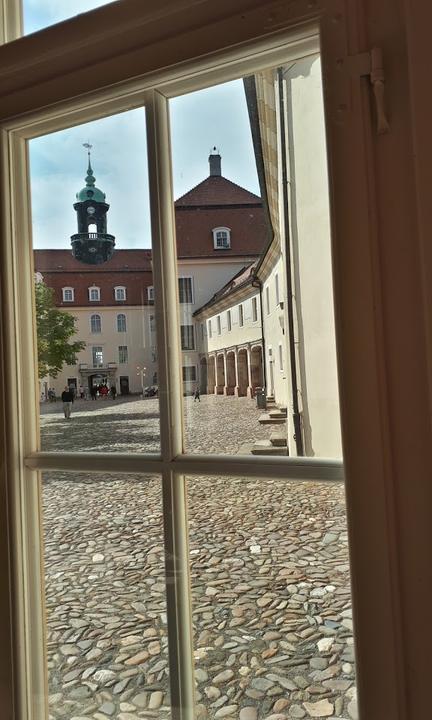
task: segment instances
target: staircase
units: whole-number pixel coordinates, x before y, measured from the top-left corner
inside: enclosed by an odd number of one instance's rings
[[[262,414],[259,418],[259,423],[263,425],[283,425],[280,429],[276,430],[270,435],[270,439],[256,441],[252,447],[250,452],[254,455],[281,456],[287,456],[288,452],[287,443],[287,431],[286,426],[287,412],[287,408],[283,406],[278,407],[275,403],[273,396],[267,397],[267,404],[268,412]]]

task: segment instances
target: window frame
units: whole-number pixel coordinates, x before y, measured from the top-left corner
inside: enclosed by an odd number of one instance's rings
[[[126,302],[127,300],[127,291],[126,286],[115,286],[114,289],[114,297],[117,303],[118,302]],[[124,297],[119,298],[117,295],[119,291],[123,292]]]
[[[129,364],[128,346],[126,345],[119,345],[118,348],[118,364],[121,365]],[[123,352],[123,356],[127,359],[123,360],[121,359],[122,355]]]
[[[214,228],[212,231],[213,235],[213,242],[214,250],[227,250],[231,249],[231,229],[227,227],[222,226]],[[225,238],[226,238],[226,242],[222,245],[218,245],[218,235],[223,233]]]
[[[89,302],[100,302],[101,300],[101,294],[100,287],[95,285],[88,287],[88,298]],[[94,292],[96,291],[97,296],[96,298],[92,298],[92,293]]]
[[[244,327],[244,312],[243,303],[240,303],[238,307],[238,315],[239,327]]]
[[[116,317],[116,328],[118,333],[126,333],[127,331],[127,318],[125,313],[118,313]],[[122,319],[121,324],[123,325],[124,323],[124,327],[121,328],[119,327],[120,323],[120,318]]]
[[[252,322],[257,322],[258,320],[258,302],[257,297],[253,297],[252,300]]]
[[[227,318],[227,331],[230,332],[232,331],[232,325],[231,310],[227,310],[226,314]]]
[[[222,31],[209,35],[207,60],[194,60],[191,75],[176,66],[181,60],[175,55],[168,70],[161,70],[147,61],[146,76],[156,75],[147,105],[152,148],[161,151],[149,159],[160,198],[153,200],[153,210],[160,210],[163,221],[158,224],[157,276],[170,278],[167,288],[156,292],[162,311],[176,311],[173,270],[170,261],[172,227],[163,198],[162,178],[170,190],[169,162],[160,139],[168,140],[166,101],[175,88],[193,89],[205,79],[231,78],[237,62],[249,53],[247,68],[260,68],[261,58],[286,59],[278,50],[282,31],[294,36],[296,23],[311,19],[320,24],[326,79],[334,94],[326,92],[326,118],[345,118],[344,133],[338,135],[340,123],[329,123],[328,144],[333,163],[332,218],[336,229],[334,247],[337,272],[335,282],[342,364],[341,389],[352,399],[343,419],[349,460],[348,513],[356,522],[350,526],[351,557],[358,597],[356,620],[363,713],[370,720],[388,715],[395,718],[402,703],[401,673],[395,671],[400,654],[400,611],[391,596],[398,577],[395,571],[392,505],[395,493],[386,483],[384,449],[390,440],[385,399],[380,392],[378,380],[381,376],[379,332],[381,306],[373,262],[376,250],[373,239],[378,228],[371,192],[364,192],[373,178],[371,132],[364,82],[355,74],[348,75],[345,87],[336,71],[337,64],[346,51],[347,21],[343,11],[335,23],[333,4],[324,0],[321,8],[275,4],[275,18],[268,12],[273,3],[267,2],[234,19],[236,48],[227,45],[233,23],[232,8],[222,19]],[[0,107],[3,135],[3,177],[7,176],[11,188],[21,189],[15,198],[8,186],[2,191],[6,208],[12,208],[10,226],[2,225],[4,265],[1,269],[5,297],[11,301],[4,309],[5,333],[10,349],[3,349],[5,386],[21,387],[22,371],[15,358],[22,358],[24,367],[33,367],[35,358],[29,314],[33,299],[27,283],[17,294],[17,266],[27,279],[33,266],[26,246],[29,230],[25,186],[28,175],[24,139],[38,134],[38,126],[47,128],[34,104],[38,102],[47,107],[61,101],[85,120],[95,119],[89,106],[66,96],[74,90],[64,87],[65,68],[77,68],[74,88],[85,87],[92,103],[119,108],[118,97],[103,97],[124,49],[129,50],[116,79],[117,87],[130,76],[130,87],[142,97],[142,82],[136,91],[136,48],[134,28],[142,32],[141,23],[121,22],[125,4],[132,8],[132,2],[124,0],[121,9],[104,7],[62,23],[69,37],[52,83],[40,94],[44,79],[52,78],[52,57],[46,51],[46,37],[52,43],[59,30],[56,25],[21,41],[20,48],[42,53],[40,66],[32,60],[11,71],[17,78],[31,68],[31,81],[10,96]],[[31,389],[28,397],[6,398],[11,421],[5,436],[5,449],[17,461],[8,465],[8,481],[14,503],[11,526],[17,551],[15,560],[16,592],[19,622],[16,629],[18,692],[23,713],[31,707],[31,697],[44,697],[44,670],[37,662],[43,653],[43,641],[36,629],[42,627],[43,609],[36,596],[41,586],[39,548],[31,546],[30,536],[38,537],[38,522],[31,510],[37,507],[36,471],[58,467],[76,472],[96,467],[86,457],[53,459],[39,452],[33,407],[28,417],[23,411],[33,402]],[[172,678],[171,696],[181,718],[189,717],[185,708],[193,703],[193,672],[186,667],[190,654],[190,625],[185,607],[184,577],[188,578],[186,553],[168,560],[167,574],[175,583],[178,616],[169,597],[170,634],[178,639],[177,647],[169,651],[180,669],[179,678]],[[175,500],[179,515],[185,507],[184,487],[176,481],[185,474],[210,472],[215,459],[181,457],[180,431],[174,430],[158,458],[129,458],[126,472],[160,472],[166,502]],[[220,460],[219,473],[235,474],[266,471],[285,480],[317,475],[342,478],[341,464],[310,463],[303,476],[301,463],[262,462],[256,458],[246,463]],[[88,32],[88,18],[119,18],[117,53],[107,62],[106,87],[97,84],[94,67],[103,56],[109,34],[104,27],[95,42],[82,42]],[[158,334],[158,342],[176,367],[178,344],[175,322],[168,319]],[[377,583],[375,613],[367,613],[368,602],[357,589],[372,576]],[[182,546],[183,533],[174,516],[166,536],[166,549]],[[349,351],[357,342],[370,363],[367,387],[363,381],[364,365]],[[57,129],[68,124],[61,107],[43,111]],[[168,365],[162,371],[175,399],[179,383]],[[78,46],[91,48],[90,63],[73,57]],[[166,410],[178,415],[181,403],[176,399],[160,414],[166,431]],[[347,181],[353,164],[360,169],[353,190]],[[23,248],[17,248],[11,241],[21,227],[24,232]],[[374,508],[367,504],[368,520],[361,511],[368,493],[374,496]],[[111,469],[112,458],[97,458],[97,467]],[[200,22],[208,28],[215,22],[209,9]],[[379,632],[382,642],[373,648],[374,658],[368,649]],[[350,45],[350,53],[360,52],[357,38]],[[376,671],[377,666],[389,668],[386,679]],[[367,412],[363,412],[362,395],[370,397]],[[8,21],[5,36],[13,37],[12,22]],[[345,214],[339,195],[350,208],[350,218]],[[113,463],[118,472],[123,472],[120,457]],[[15,47],[11,48],[9,69],[13,68]],[[30,519],[23,532],[24,507]],[[356,342],[350,335],[349,327],[356,327]],[[352,102],[358,113],[346,112]],[[30,609],[27,599],[31,594],[34,601]],[[371,307],[370,298],[376,298],[375,307]],[[370,558],[364,569],[363,556]],[[183,48],[195,45],[182,41]],[[357,313],[363,322],[355,323]],[[18,326],[19,337],[12,336]],[[164,42],[157,38],[160,50]],[[24,119],[19,115],[31,111]]]
[[[98,313],[94,313],[90,315],[90,330],[91,334],[98,334],[102,333],[102,319],[100,314]],[[98,327],[100,329],[94,329]],[[98,323],[97,321],[96,319],[98,319]]]
[[[62,301],[67,303],[74,302],[74,288],[69,286],[67,286],[62,288]],[[66,292],[70,292],[71,294],[71,298],[69,299],[66,298]]]
[[[194,305],[194,284],[193,280],[194,280],[193,276],[180,276],[179,274],[178,279],[179,301],[179,305]],[[191,300],[187,300],[181,301],[180,283],[185,280],[190,281],[190,294]]]
[[[97,368],[104,367],[104,349],[102,345],[93,345],[91,346],[92,352],[92,366],[93,368]],[[96,363],[95,359],[97,354],[101,355],[101,359],[100,363]],[[96,351],[100,351],[101,352],[96,352]]]
[[[147,289],[147,296],[148,304],[150,305],[154,305],[154,286],[148,286]]]
[[[195,334],[194,325],[190,324],[186,325],[181,323],[180,328],[181,351],[191,351],[195,350]],[[192,341],[187,343],[186,344],[185,340]]]
[[[182,382],[185,383],[196,383],[197,381],[197,369],[196,365],[182,365]],[[193,370],[194,372],[194,376],[191,380],[191,378],[186,378],[184,377],[186,373],[184,372],[187,370]]]

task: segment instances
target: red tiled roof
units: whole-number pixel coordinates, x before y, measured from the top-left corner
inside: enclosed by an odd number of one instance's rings
[[[268,238],[268,231],[264,211],[260,205],[254,207],[198,208],[190,209],[175,213],[178,258],[237,256],[241,255],[252,256],[262,253],[266,246]],[[231,232],[231,245],[229,249],[215,251],[212,230],[217,227],[228,227]]]
[[[85,265],[73,257],[71,250],[61,249],[34,250],[35,271],[45,272],[43,271],[56,272],[96,273],[114,271],[126,271],[131,270],[136,271],[147,270],[151,270],[151,250],[129,249],[131,250],[116,250],[112,258],[101,266]]]
[[[175,201],[176,210],[185,207],[225,205],[243,205],[245,204],[262,205],[262,199],[258,196],[248,191],[222,176],[214,175],[207,178]]]

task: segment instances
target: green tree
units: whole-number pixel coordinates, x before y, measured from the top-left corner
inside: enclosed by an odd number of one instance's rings
[[[63,364],[74,364],[77,359],[77,354],[86,346],[84,341],[70,341],[76,332],[75,319],[71,314],[58,310],[54,303],[54,291],[42,282],[36,282],[35,287],[38,355],[38,368],[39,378],[49,375],[55,378],[62,368]]]

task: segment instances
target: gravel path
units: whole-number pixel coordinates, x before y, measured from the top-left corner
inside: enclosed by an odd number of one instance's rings
[[[357,716],[343,485],[337,483],[289,482],[214,477],[188,480],[191,571],[197,690],[196,718],[249,720],[335,717],[354,720]],[[50,708],[51,719],[134,720],[170,716],[160,481],[156,478],[117,475],[89,476],[55,472],[43,474],[43,497]],[[73,421],[62,420],[57,407],[47,404],[42,407],[41,427],[44,450],[158,450],[157,400],[125,402],[75,403]],[[187,430],[189,447],[198,452],[235,452],[239,445],[270,433],[256,423],[257,410],[249,400],[215,397],[189,408]]]

